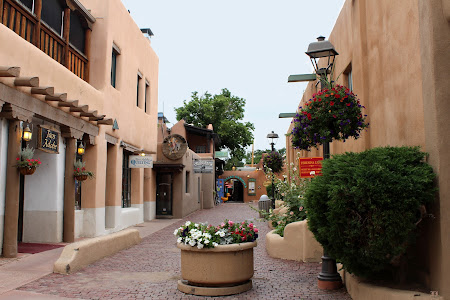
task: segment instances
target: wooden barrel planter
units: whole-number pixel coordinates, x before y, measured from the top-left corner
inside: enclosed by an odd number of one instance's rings
[[[88,175],[75,175],[75,179],[78,181],[85,181],[88,177]]]
[[[34,173],[36,169],[36,167],[34,166],[30,167],[20,167],[18,168],[20,173],[23,175],[30,175],[34,174]]]
[[[181,273],[183,280],[178,281],[178,289],[184,293],[205,296],[222,296],[236,294],[244,292],[252,288],[252,283],[251,279],[254,273],[253,248],[257,246],[257,242],[249,242],[240,244],[220,245],[214,248],[205,248],[201,249],[178,243],[177,246],[181,251]]]

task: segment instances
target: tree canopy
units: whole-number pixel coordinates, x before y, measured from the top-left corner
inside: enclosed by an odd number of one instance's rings
[[[175,109],[177,121],[183,119],[188,123],[200,127],[205,127],[209,124],[213,124],[214,132],[219,135],[221,142],[219,149],[229,149],[232,157],[238,160],[243,160],[245,153],[245,147],[252,145],[254,125],[249,122],[242,122],[244,116],[246,100],[232,95],[228,89],[222,89],[221,93],[216,95],[212,95],[207,92],[200,96],[196,91],[192,93],[190,101],[183,100],[183,106]]]

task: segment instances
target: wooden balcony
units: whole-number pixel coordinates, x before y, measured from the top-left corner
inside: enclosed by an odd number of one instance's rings
[[[32,13],[15,0],[0,0],[0,19],[1,23],[15,32],[23,38],[34,45],[82,79],[88,82],[89,70],[89,62],[88,57],[69,43],[69,32],[70,20],[65,17],[70,14],[69,8],[65,8],[65,16],[64,23],[65,25],[63,37],[57,33],[46,24],[40,20],[40,4],[42,0],[35,2],[35,8],[36,14]],[[90,29],[86,29],[86,41],[85,45],[87,50],[89,45]]]

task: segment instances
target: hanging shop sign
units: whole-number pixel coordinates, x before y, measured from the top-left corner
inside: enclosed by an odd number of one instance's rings
[[[212,160],[201,160],[195,159],[193,163],[194,174],[195,173],[213,173],[214,167],[214,161]]]
[[[300,177],[303,178],[312,178],[316,176],[321,176],[322,174],[322,164],[323,158],[321,157],[313,157],[311,158],[301,158],[299,159],[299,163]]]
[[[187,150],[187,143],[185,139],[185,138],[180,135],[176,134],[174,134],[165,138],[162,144],[162,151],[164,155],[168,158],[172,160],[177,160],[183,157]]]
[[[45,152],[56,154],[60,153],[59,152],[59,140],[60,132],[57,130],[48,126],[42,125],[40,125],[39,128],[38,132],[37,149],[39,149]]]
[[[129,168],[153,168],[153,161],[151,156],[129,155]]]

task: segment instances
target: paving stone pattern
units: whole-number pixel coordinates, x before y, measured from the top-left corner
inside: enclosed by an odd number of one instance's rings
[[[23,286],[19,290],[30,291],[45,294],[57,295],[61,297],[87,299],[235,299],[351,299],[344,288],[336,291],[325,291],[317,289],[317,276],[321,268],[320,263],[302,263],[294,261],[275,259],[268,256],[265,249],[265,235],[269,230],[266,222],[258,218],[258,213],[250,208],[248,204],[226,203],[214,208],[195,212],[184,219],[146,237],[140,244],[97,262],[74,274],[68,275],[52,274]],[[188,220],[196,222],[207,222],[213,225],[219,225],[225,218],[238,222],[246,220],[253,220],[260,231],[258,245],[254,250],[255,273],[253,279],[253,289],[241,294],[222,297],[203,297],[185,294],[177,290],[177,282],[181,277],[180,270],[180,252],[176,245],[173,231]]]

